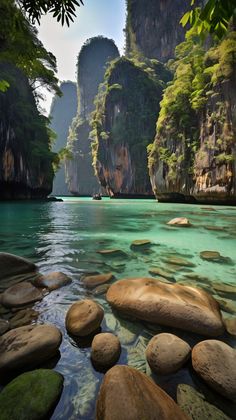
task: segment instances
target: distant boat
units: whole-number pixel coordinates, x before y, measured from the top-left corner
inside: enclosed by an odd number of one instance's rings
[[[99,192],[98,194],[94,194],[92,197],[93,200],[101,200],[102,198],[101,194]]]

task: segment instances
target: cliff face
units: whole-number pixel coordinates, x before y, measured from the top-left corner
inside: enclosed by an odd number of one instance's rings
[[[11,199],[42,198],[47,196],[52,190],[53,173],[52,166],[53,154],[49,148],[49,139],[44,116],[39,115],[31,89],[26,78],[20,71],[9,64],[1,62],[0,65],[0,78],[9,82],[10,86],[8,90],[4,93],[0,92],[0,199]]]
[[[53,151],[57,152],[66,147],[68,134],[70,125],[77,112],[77,87],[75,83],[68,81],[62,83],[60,87],[63,95],[62,97],[55,96],[52,103],[50,113],[51,118],[52,116],[51,128],[57,135],[56,143],[54,144]],[[69,193],[65,177],[65,166],[63,162],[61,166],[56,174],[53,183],[53,189],[52,193],[55,195],[68,195]]]
[[[148,58],[155,58],[164,62],[165,62],[174,57],[175,47],[184,40],[185,31],[179,23],[181,18],[187,10],[189,10],[190,4],[190,0],[146,0],[145,2],[142,0],[127,0],[127,12],[126,35],[126,52],[128,53],[138,51]],[[201,0],[196,0],[196,6],[201,4],[205,1]]]
[[[78,72],[78,111],[77,115],[74,119],[70,128],[68,140],[68,147],[74,157],[66,162],[66,174],[69,191],[75,195],[92,195],[100,190],[100,185],[92,167],[91,141],[89,137],[90,130],[89,121],[91,117],[91,113],[94,109],[94,100],[98,90],[99,84],[103,82],[105,72],[108,62],[119,56],[119,52],[113,41],[109,39],[101,37],[96,37],[88,40],[84,45],[79,53],[77,66]]]
[[[234,52],[236,48],[236,32],[230,32],[226,38],[217,45],[205,51],[194,34],[178,47],[175,65],[175,75],[172,84],[166,89],[162,103],[161,112],[158,120],[156,138],[154,144],[150,147],[149,162],[149,169],[152,186],[157,198],[162,201],[192,201],[222,203],[236,201],[236,144],[235,140],[236,136],[236,61]]]
[[[132,61],[125,58],[121,58],[112,63],[106,74],[104,87],[100,91],[97,100],[97,107],[92,121],[94,141],[93,148],[94,165],[101,184],[107,191],[110,196],[127,195],[148,195],[152,193],[147,167],[147,153],[146,148],[150,139],[155,135],[155,125],[156,117],[159,111],[159,104],[162,92],[162,84],[155,74],[154,69],[150,68],[151,63],[139,63],[135,65]],[[163,66],[158,63],[154,64],[163,71]]]

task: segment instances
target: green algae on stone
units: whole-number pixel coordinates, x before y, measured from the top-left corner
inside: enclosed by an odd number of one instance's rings
[[[0,405],[1,409],[0,416],[0,420],[41,420],[46,418],[50,418],[49,416],[59,399],[63,388],[63,376],[57,372],[46,369],[41,369],[25,373],[24,373],[16,378],[7,385],[0,394]]]
[[[179,384],[177,390],[177,402],[180,407],[183,411],[188,417],[189,419],[196,420],[207,420],[211,418],[215,420],[230,420],[230,418],[220,410],[216,407],[206,401],[204,395],[198,392],[190,386],[186,384]]]

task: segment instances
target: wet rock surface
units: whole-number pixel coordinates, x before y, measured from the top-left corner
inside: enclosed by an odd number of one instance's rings
[[[2,295],[1,299],[2,305],[3,305],[8,308],[16,307],[20,307],[41,300],[43,297],[42,292],[31,284],[32,283],[26,282],[22,282],[20,283],[15,285],[5,290]]]
[[[26,326],[17,328],[9,331],[0,337],[0,346],[1,350],[0,357],[0,371],[13,371],[21,369],[29,369],[38,366],[45,361],[49,359],[56,354],[60,346],[62,338],[60,330],[54,326],[50,325],[39,325],[37,326]]]
[[[122,313],[150,322],[182,329],[210,336],[217,336],[223,333],[224,327],[217,302],[203,290],[191,287],[174,284],[165,284],[157,281],[151,278],[136,278],[134,279],[126,279],[118,281],[111,286],[108,291],[106,296],[110,305]]]
[[[97,420],[109,418],[113,420],[120,420],[122,415],[123,420],[143,419],[154,420],[162,419],[163,420],[169,420],[173,418],[177,420],[188,420],[185,415],[177,405],[166,393],[144,374],[130,367],[121,365],[112,367],[106,374],[100,389],[97,402],[96,415]]]
[[[46,288],[51,291],[59,288],[71,283],[71,278],[65,274],[61,272],[54,272],[38,277],[33,284],[37,287],[42,288]]]
[[[175,218],[171,220],[167,223],[167,225],[171,225],[183,227],[190,227],[191,225],[190,221],[186,218],[181,217],[179,218]]]
[[[39,369],[39,370],[23,373],[8,384],[0,394],[1,419],[17,420],[21,419],[28,420],[39,420],[48,418],[59,399],[63,388],[63,376],[59,373],[46,369]]]
[[[91,358],[95,366],[100,367],[110,367],[114,365],[118,360],[120,356],[121,350],[120,342],[118,338],[114,334],[108,333],[100,333],[95,336],[92,342],[91,351]]]
[[[236,402],[236,350],[223,342],[216,340],[206,340],[197,344],[192,351],[192,363],[194,369],[208,385],[220,394],[233,401]]]
[[[71,335],[78,336],[82,336],[80,337],[86,336],[92,333],[98,329],[103,319],[104,313],[102,307],[95,302],[89,299],[85,299],[74,303],[69,309],[66,315],[66,319],[65,321],[67,330]]]
[[[100,285],[102,285],[105,283],[107,283],[113,279],[114,277],[112,273],[105,273],[107,274],[103,274],[88,276],[84,276],[82,277],[82,281],[85,286],[90,289],[92,289]]]
[[[191,347],[184,341],[175,335],[166,333],[162,333],[157,335],[152,338],[148,344],[146,351],[146,357],[149,364],[152,370],[158,374],[164,374],[162,375],[173,373],[179,369],[186,363],[190,356],[191,351]]]

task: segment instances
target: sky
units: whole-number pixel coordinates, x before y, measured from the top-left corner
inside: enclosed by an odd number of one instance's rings
[[[38,36],[45,48],[56,56],[58,71],[57,77],[62,81],[67,80],[76,81],[76,63],[78,54],[83,44],[88,38],[100,35],[105,36],[114,40],[121,54],[124,52],[124,32],[126,11],[125,10],[125,0],[84,0],[84,6],[78,7],[76,11],[77,16],[69,28],[66,26],[62,27],[50,14],[42,17],[40,26],[38,28]],[[45,90],[41,91],[46,99],[42,102],[41,100],[40,106],[45,110],[45,114],[49,112],[52,99],[52,95]]]

